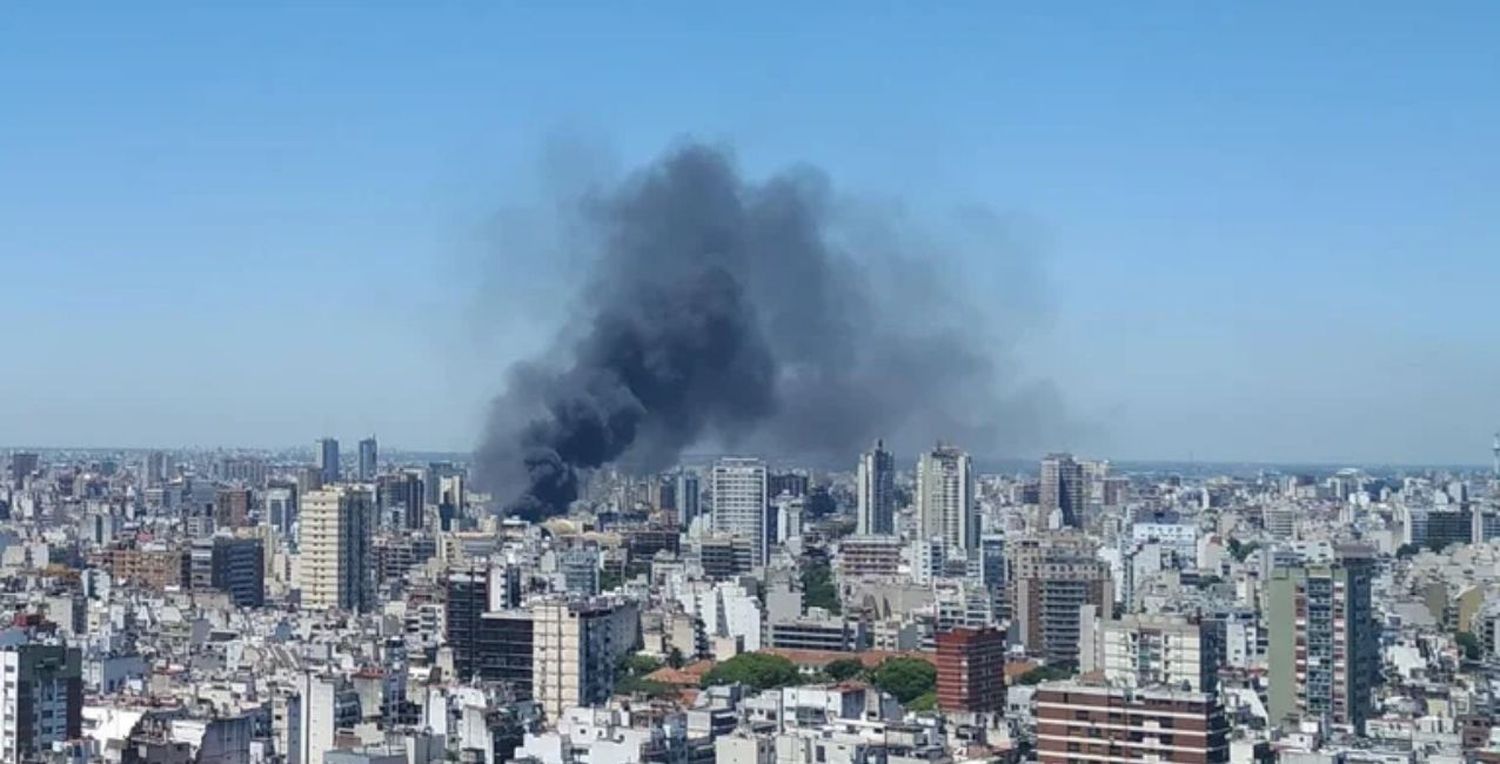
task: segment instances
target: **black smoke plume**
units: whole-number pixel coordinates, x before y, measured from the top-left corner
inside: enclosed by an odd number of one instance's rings
[[[476,458],[478,478],[519,516],[535,519],[567,511],[589,470],[613,463],[662,470],[695,444],[753,447],[777,454],[850,462],[875,436],[914,450],[941,436],[987,455],[1034,438],[1052,401],[1047,386],[1015,390],[1004,362],[1012,336],[994,332],[938,273],[932,253],[878,216],[857,214],[837,199],[824,175],[802,168],[755,183],[742,177],[727,151],[689,143],[626,179],[578,202],[576,222],[587,233],[589,274],[581,285],[578,321],[546,361],[519,364],[494,405]]]

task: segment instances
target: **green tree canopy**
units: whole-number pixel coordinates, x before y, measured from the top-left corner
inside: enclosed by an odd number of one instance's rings
[[[1020,676],[1017,680],[1017,684],[1024,685],[1034,685],[1042,682],[1066,679],[1072,676],[1073,672],[1071,668],[1063,665],[1048,665],[1031,669]]]
[[[804,593],[805,604],[809,607],[821,607],[834,614],[841,613],[841,605],[837,589],[832,580],[831,572],[827,563],[816,563],[804,568],[801,575]]]
[[[937,698],[935,692],[927,692],[915,698],[910,702],[905,705],[908,710],[918,712],[935,710],[937,706]]]
[[[718,664],[703,677],[703,685],[708,686],[735,684],[744,684],[757,689],[768,689],[795,684],[802,680],[796,665],[784,657],[759,653],[744,653]]]
[[[878,688],[890,694],[902,703],[906,704],[927,693],[935,690],[936,680],[936,668],[930,663],[924,660],[915,658],[890,658],[870,673],[870,680]]]
[[[837,659],[826,665],[823,670],[828,677],[835,681],[842,681],[856,677],[864,672],[864,665],[859,659],[853,658]]]
[[[1455,636],[1456,641],[1462,650],[1466,660],[1479,660],[1482,655],[1482,644],[1478,637],[1470,632],[1458,632]]]
[[[641,676],[651,673],[662,667],[662,662],[653,656],[639,653],[625,657],[620,668],[626,673]]]
[[[1255,551],[1260,548],[1260,544],[1253,541],[1247,544],[1242,544],[1236,537],[1229,540],[1228,548],[1231,555],[1237,562],[1243,562],[1251,554]]]

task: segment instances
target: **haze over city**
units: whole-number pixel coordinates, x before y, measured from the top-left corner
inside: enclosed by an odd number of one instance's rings
[[[370,434],[409,449],[472,450],[511,364],[543,352],[570,315],[582,276],[556,213],[560,201],[628,176],[690,140],[724,149],[751,183],[806,164],[825,174],[844,208],[896,226],[967,305],[971,336],[994,351],[1007,390],[1041,391],[1036,421],[995,427],[1038,430],[980,456],[1028,458],[1061,447],[1136,459],[1480,464],[1499,418],[1500,334],[1487,309],[1500,276],[1495,189],[1500,178],[1494,5],[1280,4],[1170,7],[777,7],[709,11],[686,5],[636,9],[565,7],[197,8],[149,3],[83,12],[39,3],[0,12],[0,310],[11,360],[0,380],[0,442],[21,446],[288,446],[322,433]]]

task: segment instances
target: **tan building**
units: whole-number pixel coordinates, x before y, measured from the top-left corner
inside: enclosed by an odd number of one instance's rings
[[[547,719],[556,722],[569,707],[598,705],[607,701],[613,690],[614,671],[620,659],[636,650],[640,642],[640,617],[638,606],[632,603],[601,599],[585,601],[546,601],[532,605],[533,697],[542,707]]]
[[[1021,539],[1009,549],[1010,578],[1008,591],[1012,615],[1011,640],[1023,645],[1029,655],[1043,658],[1050,663],[1076,663],[1079,659],[1079,648],[1084,606],[1093,606],[1095,613],[1112,613],[1113,588],[1108,564],[1096,557],[1094,543],[1080,534],[1062,533]]]
[[[371,534],[375,511],[371,494],[366,488],[348,485],[340,485],[306,493],[301,500],[298,584],[301,590],[302,608],[311,609],[367,610],[373,603],[375,590]]]
[[[122,546],[105,549],[102,554],[103,567],[108,569],[113,580],[120,582],[129,582],[139,586],[158,590],[183,586],[187,577],[188,559],[180,548],[162,546]]]

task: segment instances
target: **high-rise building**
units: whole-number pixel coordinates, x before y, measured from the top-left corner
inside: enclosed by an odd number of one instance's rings
[[[362,482],[369,482],[374,480],[378,467],[378,445],[376,439],[373,435],[358,442],[358,461],[357,468],[358,479]]]
[[[1081,674],[1102,673],[1106,681],[1119,686],[1132,687],[1166,686],[1198,692],[1215,692],[1222,647],[1214,624],[1178,614],[1131,614],[1117,620],[1100,617],[1091,604],[1083,614],[1079,669]]]
[[[193,590],[217,590],[229,594],[232,602],[238,607],[256,608],[264,605],[265,576],[264,545],[260,538],[240,538],[223,534],[194,540],[189,552],[189,583]]]
[[[562,578],[565,591],[572,595],[586,597],[597,595],[600,589],[601,554],[598,544],[592,541],[579,541],[557,551],[558,571]]]
[[[677,511],[677,522],[680,527],[686,530],[700,514],[701,490],[698,474],[685,469],[678,473],[675,483],[674,500]]]
[[[243,527],[248,521],[252,499],[251,491],[247,488],[220,488],[216,493],[214,508],[214,522],[216,527],[223,528]]]
[[[39,467],[39,455],[31,452],[12,452],[10,463],[11,485],[18,490],[24,487],[25,480],[37,471]]]
[[[524,700],[531,698],[534,669],[533,620],[530,611],[514,609],[487,613],[481,615],[475,637],[476,642],[472,654],[474,674],[484,681],[503,683],[515,699]]]
[[[881,578],[891,578],[898,575],[903,557],[902,553],[906,545],[898,538],[891,536],[847,536],[838,541],[834,564],[840,579],[864,577]]]
[[[373,500],[368,491],[361,488],[341,485],[310,492],[302,498],[299,530],[300,582],[303,608],[320,610],[335,609],[363,611],[372,606],[374,598],[374,568],[370,554],[372,531]]]
[[[753,566],[761,566],[766,562],[768,549],[766,529],[766,517],[768,510],[768,490],[766,465],[758,459],[740,458],[725,458],[715,463],[712,470],[713,521],[715,530],[748,539],[751,543],[751,561]]]
[[[326,753],[334,750],[337,733],[342,730],[351,730],[360,720],[361,714],[358,695],[352,692],[335,676],[327,676],[306,672],[297,681],[298,688],[295,760],[302,764],[323,764]]]
[[[481,616],[490,610],[490,574],[485,568],[451,572],[446,576],[445,628],[445,639],[452,651],[454,672],[458,680],[465,681],[472,679],[476,672],[475,652]]]
[[[1049,682],[1038,685],[1035,692],[1037,755],[1038,764],[1071,764],[1082,761],[1115,764],[1146,762],[1197,764],[1226,764],[1229,760],[1228,722],[1214,694],[1158,688],[1140,689],[1069,682]]]
[[[640,641],[639,609],[634,603],[597,600],[587,600],[537,602],[532,607],[533,639],[533,698],[540,703],[547,720],[558,720],[566,709],[577,706],[591,706],[604,703],[612,695],[614,674],[620,659],[634,651]]]
[[[166,453],[154,451],[147,454],[143,468],[143,480],[146,488],[156,488],[161,486],[165,483],[168,470]]]
[[[430,462],[423,477],[423,483],[427,494],[425,503],[435,505],[442,501],[442,479],[446,477],[463,474],[464,470],[460,467],[450,462]]]
[[[422,472],[418,470],[406,470],[396,473],[383,475],[376,478],[377,501],[381,511],[382,523],[388,527],[412,530],[422,529],[424,522],[424,505],[425,495]]]
[[[1269,711],[1273,724],[1292,719],[1323,719],[1361,731],[1370,709],[1373,684],[1379,676],[1380,646],[1371,608],[1371,582],[1375,571],[1372,551],[1361,546],[1339,547],[1337,561],[1275,567],[1269,583]]]
[[[872,450],[863,454],[860,459],[857,471],[857,533],[861,535],[890,535],[895,532],[894,519],[896,498],[895,491],[895,464],[893,455],[884,449],[883,441],[877,440]]]
[[[260,489],[265,483],[269,472],[269,467],[264,459],[248,456],[227,456],[220,460],[218,467],[218,475],[220,479]]]
[[[966,551],[978,545],[979,528],[974,477],[971,456],[955,448],[941,445],[920,457],[917,472],[917,508],[920,533],[924,538],[941,538],[950,549]]]
[[[316,464],[319,471],[322,486],[332,485],[341,479],[341,462],[339,442],[334,438],[322,438],[315,443]]]
[[[297,522],[297,491],[295,485],[277,485],[268,488],[264,495],[264,507],[263,522],[275,530],[278,535],[291,541],[294,551],[296,546],[293,530]]]
[[[1492,476],[1495,481],[1500,482],[1500,432],[1497,432],[1494,437],[1492,448],[1493,461]]]
[[[972,628],[960,627],[936,635],[937,695],[938,706],[945,711],[974,712],[1003,712],[1005,703],[1005,665],[1007,649],[1007,640],[1004,632],[997,628]]]
[[[1077,528],[1082,526],[1083,512],[1085,507],[1086,483],[1083,466],[1068,453],[1056,453],[1047,455],[1042,461],[1039,500],[1042,517],[1044,521],[1055,512],[1060,513],[1063,526]]]
[[[81,650],[60,645],[28,643],[0,649],[0,671],[5,678],[0,687],[0,762],[33,761],[33,757],[50,751],[53,744],[80,739],[82,735],[83,688]]]
[[[779,473],[773,473],[768,476],[768,497],[774,498],[784,495],[795,497],[803,497],[809,493],[810,485],[810,476],[804,472],[798,471]]]
[[[1078,664],[1083,606],[1092,605],[1095,613],[1110,613],[1113,603],[1113,591],[1109,565],[1095,556],[1093,544],[1083,537],[1072,534],[1020,539],[1007,550],[1012,621],[1011,638],[1026,648],[1028,654],[1046,659],[1050,663]]]

